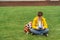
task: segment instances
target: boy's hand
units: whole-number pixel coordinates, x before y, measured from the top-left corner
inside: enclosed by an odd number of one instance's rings
[[[44,29],[44,28],[45,27],[41,28]]]
[[[42,28],[37,27],[36,30],[41,30]]]
[[[40,30],[44,30],[45,28],[44,27],[40,28],[39,27],[36,29]]]

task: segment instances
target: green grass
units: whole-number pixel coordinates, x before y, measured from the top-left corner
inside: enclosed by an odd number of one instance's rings
[[[0,7],[0,40],[60,40],[60,6],[20,6],[18,7]],[[49,29],[49,36],[48,37],[37,35],[29,35],[31,34],[27,35],[25,34],[23,30],[25,24],[29,22],[30,21],[32,21],[35,16],[36,16],[38,11],[42,11],[44,14],[45,19],[46,18],[50,31]]]

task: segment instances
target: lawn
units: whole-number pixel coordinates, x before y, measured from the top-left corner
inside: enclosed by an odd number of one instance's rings
[[[8,7],[4,6],[6,7],[0,7],[0,40],[60,40],[60,6],[17,6],[13,7],[15,6],[11,7],[12,6]],[[29,35],[31,34],[27,35],[25,34],[23,30],[25,24],[29,22],[30,21],[32,21],[35,16],[36,16],[38,11],[41,11],[45,14],[43,16],[45,17],[49,27],[49,36],[47,37],[39,35]]]

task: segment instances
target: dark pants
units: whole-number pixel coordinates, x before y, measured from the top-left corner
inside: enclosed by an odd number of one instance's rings
[[[48,33],[49,29],[40,30],[36,30],[31,28],[30,31],[35,34],[39,35],[43,35],[44,33]]]

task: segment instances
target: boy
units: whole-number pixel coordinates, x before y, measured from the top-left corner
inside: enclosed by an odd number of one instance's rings
[[[38,12],[38,14],[33,20],[32,24],[32,28],[30,30],[33,34],[42,35],[48,36],[48,30],[49,32],[48,28],[45,18],[43,16],[43,12]]]

